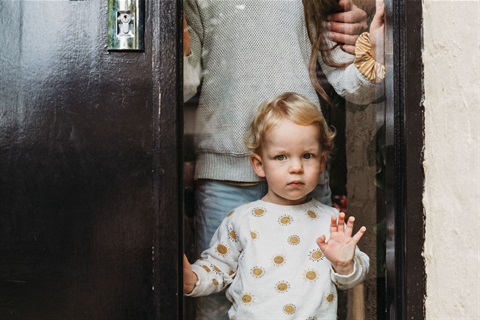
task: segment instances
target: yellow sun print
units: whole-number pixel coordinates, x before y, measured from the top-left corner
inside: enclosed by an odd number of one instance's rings
[[[273,259],[273,261],[274,265],[279,266],[284,264],[285,262],[285,257],[282,255],[276,255]]]
[[[286,226],[292,223],[293,222],[293,218],[291,216],[287,215],[284,215],[280,217],[278,221],[282,226]]]
[[[275,290],[276,288],[277,292],[283,293],[288,291],[290,287],[290,284],[288,282],[284,281],[279,281],[275,286]]]
[[[234,232],[233,228],[230,228],[229,233],[228,232],[229,237],[232,241],[236,241],[237,239],[237,235],[235,231]]]
[[[264,215],[266,211],[264,210],[266,209],[260,208],[256,208],[252,210],[252,214],[257,217],[260,217]]]
[[[296,309],[295,305],[293,304],[287,304],[283,306],[283,312],[289,315],[291,315],[295,313]]]
[[[213,265],[214,270],[218,273],[222,273],[222,270],[220,269],[215,265]]]
[[[253,301],[253,295],[252,295],[248,293],[242,296],[242,302],[247,305],[252,303]]]
[[[318,218],[318,214],[315,212],[311,210],[307,210],[307,212],[306,212],[308,216],[312,219],[316,219]]]
[[[216,252],[220,255],[225,257],[226,256],[229,254],[229,250],[227,246],[224,244],[218,244],[216,248]]]
[[[314,270],[310,269],[305,272],[304,276],[307,281],[313,282],[317,280],[318,278],[318,274],[316,270]]]
[[[333,293],[328,294],[325,298],[325,301],[329,303],[331,303],[335,301],[335,294]]]
[[[300,237],[297,235],[294,235],[290,236],[287,240],[287,242],[291,245],[298,245],[300,242]]]
[[[310,252],[310,259],[313,261],[318,261],[322,260],[323,256],[323,254],[321,250],[319,249],[315,249]]]
[[[264,275],[265,271],[265,269],[261,267],[257,266],[251,269],[251,272],[252,276],[257,277],[255,278],[260,278]]]

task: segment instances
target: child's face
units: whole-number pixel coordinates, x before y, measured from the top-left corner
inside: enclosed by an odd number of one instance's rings
[[[261,149],[260,155],[252,154],[251,161],[252,165],[257,175],[266,178],[268,185],[268,193],[262,200],[283,205],[292,205],[304,203],[307,199],[307,195],[316,187],[318,181],[319,175],[322,171],[324,166],[324,158],[321,151],[319,143],[319,130],[315,125],[304,126],[296,124],[289,120],[285,119],[265,133],[263,145]]]

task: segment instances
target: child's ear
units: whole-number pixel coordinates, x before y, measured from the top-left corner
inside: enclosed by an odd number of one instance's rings
[[[322,152],[320,167],[320,172],[323,172],[325,168],[327,161],[327,154],[326,156],[325,152]]]
[[[262,159],[260,156],[260,155],[254,153],[250,155],[250,162],[252,167],[256,174],[260,177],[265,177],[265,172],[264,172]]]

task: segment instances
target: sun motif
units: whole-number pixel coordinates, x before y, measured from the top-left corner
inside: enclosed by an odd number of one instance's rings
[[[325,296],[325,301],[329,303],[333,303],[335,301],[336,297],[334,293],[330,293]]]
[[[252,214],[256,217],[262,217],[266,212],[267,211],[263,208],[255,208],[252,210]]]
[[[219,274],[223,273],[222,270],[215,265],[212,265],[214,270],[215,270],[215,272]]]
[[[360,266],[363,266],[363,262],[361,258],[359,257],[361,256],[356,255],[356,258]]]
[[[284,215],[280,217],[278,221],[280,225],[285,226],[286,226],[292,223],[293,222],[293,218],[289,215]]]
[[[304,277],[307,281],[314,282],[318,279],[318,273],[317,271],[312,269],[305,270]]]
[[[218,254],[224,257],[228,255],[229,254],[229,250],[228,246],[222,243],[219,243],[216,247],[216,249],[215,249]]]
[[[306,213],[308,216],[310,218],[314,220],[318,218],[318,214],[315,211],[311,210],[307,210]]]
[[[235,271],[231,270],[230,270],[228,274],[230,275],[228,276],[231,276],[235,274]]]
[[[315,261],[319,261],[323,259],[323,252],[319,249],[314,249],[309,253],[310,259],[310,260]]]
[[[273,258],[273,262],[275,266],[280,266],[284,264],[286,259],[284,255],[279,254],[279,255],[274,256]]]
[[[226,216],[227,217],[231,217],[235,212],[235,210],[232,210],[229,212],[228,213]]]
[[[215,286],[215,287],[219,285],[219,283],[217,279],[213,279],[212,281],[214,286]]]
[[[294,314],[296,310],[296,306],[293,304],[287,304],[283,306],[283,312],[288,315],[290,315]]]
[[[300,237],[297,235],[294,235],[290,236],[287,240],[287,242],[291,245],[298,245],[300,242]]]
[[[279,293],[283,293],[287,292],[290,288],[290,284],[288,282],[284,281],[281,281],[276,283],[275,288]]]
[[[251,234],[251,238],[254,240],[257,240],[259,237],[259,233],[256,231],[253,230],[249,233]]]
[[[200,266],[206,271],[209,272],[211,272],[211,270],[208,266],[204,265]]]
[[[246,305],[249,305],[253,303],[254,301],[254,297],[253,295],[249,293],[245,293],[244,295],[243,293],[241,300],[242,298],[242,302]]]
[[[229,239],[235,242],[237,241],[237,234],[234,230],[233,228],[229,228],[229,234],[228,232]]]
[[[261,278],[265,273],[265,269],[263,267],[255,266],[249,271],[251,271],[251,275],[256,278]]]

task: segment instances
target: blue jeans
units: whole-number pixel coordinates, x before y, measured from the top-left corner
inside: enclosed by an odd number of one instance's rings
[[[245,203],[255,201],[262,198],[267,192],[267,185],[265,181],[254,185],[242,186],[229,184],[221,181],[211,180],[197,180],[195,188],[195,224],[196,246],[198,256],[209,247],[210,240],[218,227],[226,215],[232,210]],[[196,298],[196,320],[223,320],[228,319],[227,313],[231,305],[225,296],[224,291],[210,296]],[[316,188],[311,194],[314,198],[327,205],[331,205],[331,193],[328,182],[328,171],[322,175]]]

